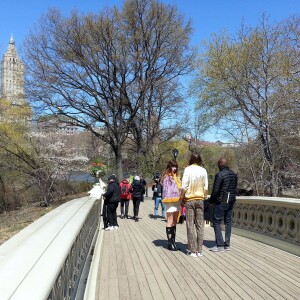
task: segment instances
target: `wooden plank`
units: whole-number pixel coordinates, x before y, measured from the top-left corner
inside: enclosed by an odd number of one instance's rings
[[[109,236],[105,234],[103,236],[102,249],[102,253],[100,261],[99,270],[98,268],[99,275],[97,279],[96,288],[98,292],[96,294],[95,298],[98,299],[108,299],[109,293],[109,258],[108,260],[109,254]]]
[[[139,286],[138,281],[134,267],[134,258],[131,252],[130,244],[131,244],[128,233],[125,229],[124,231],[124,226],[121,226],[118,232],[120,235],[120,239],[122,242],[122,257],[120,254],[120,260],[122,260],[125,265],[127,277],[128,282],[130,299],[141,299],[142,297]],[[123,291],[120,292],[121,296]]]
[[[273,266],[269,265],[263,260],[256,257],[257,256],[252,254],[255,253],[254,249],[251,250],[254,251],[249,253],[245,251],[241,252],[241,251],[238,252],[241,258],[249,264],[253,268],[258,272],[268,279],[269,285],[280,293],[285,294],[286,296],[290,295],[297,298],[297,294],[299,293],[299,289],[298,284],[295,280],[291,278],[286,274],[280,272],[280,269],[274,268]],[[281,257],[284,259],[284,256]]]
[[[131,242],[127,244],[128,246],[129,252],[132,258],[132,261],[134,269],[136,275],[136,279],[138,283],[139,288],[142,299],[152,299],[152,296],[150,288],[144,271],[141,264],[140,257],[140,252],[139,246],[135,244],[138,243],[137,237],[134,235],[130,235],[130,237],[129,234],[125,238],[129,240],[131,239]],[[131,225],[133,225],[133,221],[131,219]],[[129,232],[133,233],[132,228]],[[137,227],[138,223],[134,222]],[[134,244],[132,239],[134,239],[135,243]],[[124,226],[125,228],[124,229],[126,230],[126,226]],[[127,222],[130,221],[126,220]],[[129,225],[129,223],[126,224]]]
[[[291,254],[287,255],[287,253],[279,249],[274,248],[268,245],[262,244],[256,241],[255,247],[256,249],[255,254],[256,258],[260,258],[270,267],[280,270],[280,273],[285,274],[287,279],[293,279],[292,283],[299,287],[300,287],[300,283],[298,279],[299,272],[298,271],[300,267],[300,259],[296,256]],[[240,249],[244,252],[252,251],[254,244],[248,244],[248,240],[247,243],[241,244]],[[284,255],[285,259],[281,259]]]
[[[164,264],[164,262],[162,261],[160,256],[155,248],[151,247],[154,251],[149,252],[149,249],[145,251],[140,251],[140,253],[142,253],[148,257],[150,254],[152,257],[152,264],[158,264],[155,270],[160,270],[160,274],[155,273],[156,276],[158,276],[159,281],[157,280],[162,288],[159,289],[162,291],[162,296],[163,294],[166,300],[169,296],[174,297],[174,292],[171,293],[165,292],[170,290],[169,285],[173,283],[173,281],[171,277],[170,279],[168,275],[167,278],[166,279],[166,275],[167,273],[167,276],[169,271]],[[141,230],[141,221],[132,226],[131,231],[135,238],[140,241],[142,240],[142,236],[137,233],[141,232],[140,233],[147,231],[145,230]],[[145,240],[145,244],[149,244],[149,240]],[[149,274],[150,270],[148,267],[147,269],[146,269]],[[139,247],[143,247],[141,243]],[[151,272],[153,272],[153,268],[151,268]],[[167,285],[167,290],[165,289],[166,287]]]
[[[208,249],[214,242],[214,233],[212,227],[205,227],[205,231],[203,251],[204,255],[202,258],[192,258],[187,256],[185,252],[187,244],[186,227],[185,223],[177,226],[177,245],[181,251],[175,252],[170,251],[166,248],[167,244],[165,229],[166,221],[159,218],[155,220],[149,217],[153,212],[154,204],[152,200],[146,200],[140,206],[140,222],[135,222],[131,220],[118,220],[120,227],[118,231],[105,232],[103,236],[102,251],[97,282],[97,299],[167,299],[279,299],[298,299],[300,292],[300,258],[293,255],[264,244],[238,236],[232,234],[232,251],[223,253],[212,253]]]
[[[181,299],[185,297],[191,299],[195,298],[194,293],[188,288],[188,284],[184,284],[185,280],[178,270],[170,260],[170,258],[163,253],[167,252],[170,254],[170,251],[165,249],[161,247],[156,247],[157,254],[157,259],[159,259],[159,265],[162,270],[169,285],[169,289],[171,289],[175,298]],[[143,214],[143,221],[145,221],[140,223],[145,229],[140,231],[146,234],[152,231],[147,230],[148,228],[147,224],[147,220],[149,220],[149,217]],[[145,240],[149,243],[149,237]],[[177,253],[172,252],[171,254],[174,255]],[[180,287],[179,283],[183,283]],[[177,257],[176,262],[179,261]]]
[[[185,251],[186,247],[186,240],[183,244],[179,238],[177,245],[179,244],[181,251],[176,253],[180,254],[179,255],[178,261],[183,262],[181,263],[184,267],[184,269],[180,269],[182,273],[184,273],[187,278],[191,279],[198,284],[198,288],[202,288],[202,293],[195,289],[195,284],[192,288],[202,299],[207,297],[210,299],[220,299],[218,298],[227,299],[233,299],[223,294],[224,290],[219,286],[224,286],[224,282],[222,280],[217,286],[215,282],[207,279],[211,278],[211,274],[202,272],[204,259],[195,259],[187,256]],[[159,236],[164,240],[166,240],[165,234],[165,222],[157,222],[154,224],[159,225],[155,229],[160,228],[154,233],[154,237]],[[186,232],[186,225],[177,225],[177,237],[180,231]],[[166,255],[173,253],[167,250],[166,249]],[[211,272],[210,268],[207,268],[208,272]],[[202,264],[200,268],[198,265],[198,263]],[[150,223],[146,225],[150,227]],[[186,274],[187,270],[190,274]],[[232,295],[237,297],[236,294]],[[183,235],[186,237],[186,234]],[[184,254],[184,256],[181,255]],[[176,262],[173,263],[176,264]],[[201,272],[198,271],[201,270]],[[219,296],[216,295],[219,294]]]
[[[116,255],[118,270],[117,274],[118,278],[118,282],[119,298],[123,300],[129,300],[131,299],[130,294],[130,290],[128,281],[127,272],[125,261],[128,258],[129,254],[124,247],[122,241],[123,237],[119,230],[118,230],[114,232],[114,234],[116,251]]]
[[[119,291],[118,284],[119,286],[118,279],[118,268],[116,251],[115,236],[118,233],[115,231],[106,231],[105,234],[110,236],[109,237],[109,250],[110,248],[109,260],[110,264],[109,269],[109,299],[119,299]]]
[[[196,262],[196,267],[198,267],[197,263],[202,261],[199,259],[194,260],[188,257],[188,260],[192,262],[192,264],[190,267],[182,257],[182,253],[178,252],[173,255],[169,255],[170,251],[162,247],[164,253],[159,255],[166,261],[168,257],[170,260],[170,266],[174,266],[182,277],[178,277],[179,282],[178,283],[182,290],[186,293],[186,289],[188,288],[187,293],[191,295],[190,291],[192,291],[194,295],[197,299],[203,299],[207,297],[207,294],[209,294],[210,299],[219,299],[213,290],[207,289],[205,280],[203,278],[202,273],[200,277],[199,274],[194,268]],[[149,234],[149,238],[155,238],[155,236],[150,236]],[[203,291],[206,286],[206,293]]]

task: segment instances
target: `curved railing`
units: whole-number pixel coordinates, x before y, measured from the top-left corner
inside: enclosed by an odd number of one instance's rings
[[[244,236],[258,240],[264,243],[272,245],[300,256],[300,199],[272,197],[250,197],[238,196],[234,209],[233,216],[233,232]]]
[[[22,231],[0,246],[0,281],[1,285],[0,300],[13,299],[28,299],[32,300],[51,299],[77,299],[81,274],[98,231],[102,203],[99,199],[89,196],[70,201],[58,207],[28,226]],[[246,197],[238,197],[233,214],[233,232],[272,245],[300,256],[300,200],[288,198]],[[95,287],[96,269],[92,267],[87,282],[87,287],[84,299],[90,299],[94,292]],[[95,247],[100,254],[100,246],[99,237]],[[99,260],[99,255],[95,255],[95,263]]]
[[[0,247],[0,299],[4,300],[9,299],[28,299],[32,300],[51,299],[75,299],[76,294],[82,271],[88,256],[91,245],[99,225],[100,217],[101,200],[91,197],[84,197],[67,202],[53,210],[28,226],[23,230],[2,245]]]

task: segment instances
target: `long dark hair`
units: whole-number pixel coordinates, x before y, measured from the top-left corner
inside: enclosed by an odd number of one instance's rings
[[[193,152],[190,157],[189,161],[189,165],[196,164],[199,166],[200,166],[204,165],[202,163],[202,159],[199,153]]]
[[[172,167],[176,167],[176,171],[173,173],[178,174],[178,163],[174,160],[170,160],[169,162],[168,160],[167,166],[165,171],[165,175],[168,174],[172,174]]]

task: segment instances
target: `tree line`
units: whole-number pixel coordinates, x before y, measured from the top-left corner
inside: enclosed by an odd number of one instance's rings
[[[114,7],[95,13],[82,14],[74,9],[68,17],[63,16],[59,10],[51,9],[44,15],[26,38],[24,57],[26,73],[25,88],[32,112],[32,118],[37,119],[44,114],[66,116],[69,123],[91,133],[98,140],[108,146],[114,158],[114,168],[119,178],[123,178],[123,171],[134,171],[149,176],[157,169],[162,170],[174,146],[181,148],[180,166],[185,167],[188,147],[184,140],[201,140],[201,135],[210,128],[217,128],[224,132],[224,138],[235,142],[235,147],[231,149],[202,147],[195,146],[207,159],[210,171],[215,172],[215,166],[210,157],[224,154],[229,155],[241,180],[249,183],[256,194],[281,195],[284,189],[292,186],[299,187],[299,139],[300,135],[299,116],[299,16],[292,16],[286,20],[271,25],[266,15],[262,15],[258,25],[252,27],[242,23],[239,31],[232,35],[225,32],[216,33],[201,47],[201,53],[191,46],[192,29],[191,22],[182,15],[175,5],[166,4],[156,0],[126,0],[122,7]],[[38,159],[44,156],[45,162],[38,161],[38,169],[50,164],[46,146],[42,149],[46,155],[37,155]],[[31,144],[25,150],[41,144],[41,137],[31,136]],[[184,82],[188,75],[194,79],[187,91]],[[198,97],[193,108],[186,99]],[[9,152],[4,142],[0,143],[5,155]],[[77,163],[79,167],[86,163],[86,158]],[[26,163],[25,159],[15,156],[22,164]],[[57,167],[53,154],[51,166]],[[49,183],[45,178],[42,184],[49,188]]]

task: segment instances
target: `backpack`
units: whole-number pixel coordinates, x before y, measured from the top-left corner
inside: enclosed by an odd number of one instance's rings
[[[129,194],[129,185],[125,184],[122,184],[121,189],[121,198],[123,199],[127,199]]]

